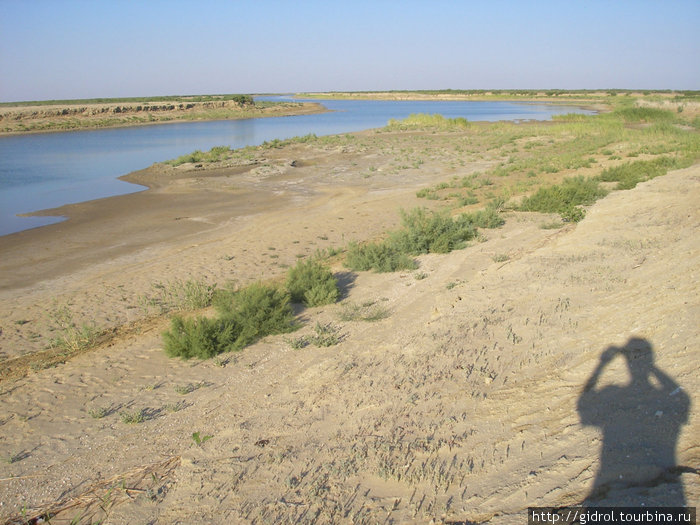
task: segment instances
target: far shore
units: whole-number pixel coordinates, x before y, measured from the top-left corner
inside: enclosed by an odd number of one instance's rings
[[[199,122],[303,115],[329,112],[321,103],[305,102],[285,102],[273,105],[257,106],[242,106],[225,102],[213,103],[190,103],[196,107],[185,109],[168,109],[172,104],[150,106],[157,109],[146,111],[136,102],[103,104],[90,103],[82,104],[62,104],[42,106],[0,106],[0,137],[42,133],[49,133],[106,129],[190,122]]]

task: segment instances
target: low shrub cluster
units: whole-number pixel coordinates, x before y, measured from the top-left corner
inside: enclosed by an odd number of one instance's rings
[[[291,305],[292,301],[314,306],[336,302],[339,296],[337,281],[329,270],[316,260],[306,262],[300,261],[289,273],[285,287],[256,283],[236,291],[230,288],[217,290],[212,301],[218,314],[216,318],[203,317],[187,318],[177,315],[172,318],[170,330],[163,333],[165,351],[169,356],[187,359],[195,357],[203,359],[210,358],[224,352],[239,350],[268,335],[286,333],[298,328]]]
[[[689,162],[669,156],[664,156],[652,160],[631,162],[606,169],[599,175],[598,180],[606,182],[618,182],[616,189],[630,189],[635,187],[639,182],[643,182],[664,174],[669,170],[687,166]]]
[[[476,237],[477,227],[494,228],[503,224],[503,220],[495,209],[491,208],[473,213],[465,213],[453,218],[445,211],[434,212],[421,208],[416,208],[408,212],[402,211],[402,228],[390,233],[387,241],[363,244],[351,243],[348,248],[345,265],[352,270],[357,271],[373,270],[377,272],[389,272],[414,269],[418,267],[412,257],[428,253],[447,253],[453,250],[463,248],[468,241]]]
[[[299,261],[296,266],[290,269],[287,276],[286,286],[291,295],[292,302],[301,303],[307,306],[311,307],[334,303],[338,300],[340,294],[337,281],[329,269],[316,260],[312,260],[305,261]]]
[[[239,291],[221,290],[215,295],[214,304],[220,317],[213,319],[201,316],[194,318],[172,317],[170,330],[163,333],[165,351],[169,356],[187,359],[194,357],[205,359],[227,351],[238,350],[267,335],[290,332],[296,328],[293,311],[290,305],[288,292],[273,286],[256,283]]]
[[[292,137],[288,139],[274,139],[270,141],[264,141],[261,146],[262,148],[267,149],[277,149],[293,144],[300,144],[312,142],[316,141],[318,139],[317,135],[313,133],[308,134],[303,136],[298,136]]]
[[[191,153],[163,162],[166,164],[173,166],[178,166],[187,163],[211,163],[224,160],[230,156],[234,151],[228,146],[215,146],[205,153],[200,150],[196,150]]]
[[[468,215],[463,214],[453,219],[447,212],[430,212],[424,208],[416,208],[409,212],[401,211],[403,228],[391,234],[388,241],[390,245],[396,248],[399,252],[411,255],[417,255],[429,253],[448,253],[453,250],[463,248],[466,242],[476,236],[476,229]]]
[[[606,190],[599,185],[598,181],[580,176],[566,179],[560,184],[541,188],[534,194],[524,199],[520,207],[521,211],[535,211],[545,213],[559,213],[565,221],[578,222],[585,216],[585,211],[578,206],[583,205],[589,205],[607,194]]]
[[[469,128],[469,122],[464,117],[451,118],[447,118],[439,114],[412,114],[402,120],[390,119],[387,125],[387,129],[392,130],[400,130],[415,129],[430,128],[442,130],[457,130]]]
[[[388,242],[384,242],[360,244],[352,242],[348,247],[345,262],[346,267],[355,271],[364,271],[373,270],[380,273],[397,271],[411,269],[415,269],[417,266],[415,262],[408,254],[402,253]]]

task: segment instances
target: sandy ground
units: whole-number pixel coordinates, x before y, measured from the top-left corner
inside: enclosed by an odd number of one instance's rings
[[[287,336],[275,336],[220,360],[182,362],[164,356],[160,335],[168,319],[145,319],[138,298],[159,281],[191,278],[242,283],[282,274],[300,255],[378,235],[398,222],[397,208],[418,205],[415,190],[454,174],[446,162],[428,159],[420,169],[392,170],[392,152],[363,145],[370,132],[323,149],[300,144],[267,153],[250,165],[209,170],[155,167],[130,176],[153,187],[147,192],[69,207],[70,221],[0,238],[0,340],[5,380],[0,383],[0,518],[8,520],[52,512],[51,524],[104,519],[103,523],[419,523],[455,519],[494,524],[523,523],[527,506],[577,504],[596,491],[596,504],[656,505],[700,502],[698,423],[695,395],[700,382],[698,374],[700,165],[677,171],[598,201],[581,223],[556,230],[541,229],[542,215],[507,213],[505,227],[486,231],[483,241],[451,254],[422,256],[417,272],[351,274],[337,265],[347,302],[386,310],[388,317],[375,322],[341,321],[342,304],[299,311],[305,326],[293,337],[311,332],[316,322],[334,324],[342,338],[336,347],[292,349]],[[14,380],[12,363],[42,351],[52,333],[47,315],[59,304],[68,305],[78,321],[92,320],[102,327],[133,326],[97,349]],[[662,449],[681,469],[635,470],[624,457],[633,450]],[[642,356],[635,367],[616,353],[588,396],[583,389],[609,346],[625,347],[627,356]],[[460,175],[489,166],[490,158],[461,167]],[[140,410],[146,421],[127,425],[121,416]]]

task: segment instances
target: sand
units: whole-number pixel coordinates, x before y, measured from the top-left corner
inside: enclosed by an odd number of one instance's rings
[[[168,317],[147,316],[138,297],[151,292],[153,283],[191,278],[242,283],[281,275],[300,256],[356,239],[373,238],[399,222],[398,208],[426,204],[415,197],[416,190],[454,175],[449,159],[429,159],[418,169],[392,169],[390,146],[412,138],[368,131],[321,147],[302,144],[265,152],[251,164],[204,170],[155,166],[128,177],[151,187],[147,192],[64,207],[69,221],[0,238],[0,339],[4,378],[0,385],[0,517],[7,520],[51,512],[53,524],[104,519],[103,523],[376,523],[428,522],[455,519],[494,524],[523,522],[527,506],[579,504],[600,480],[601,429],[582,425],[577,408],[584,386],[606,348],[640,337],[654,349],[655,365],[683,389],[660,393],[646,409],[662,427],[671,429],[686,394],[692,403],[677,440],[677,464],[696,468],[700,462],[696,402],[699,283],[700,164],[598,200],[581,223],[554,230],[541,229],[542,215],[508,212],[503,228],[485,231],[483,241],[448,255],[422,255],[418,271],[389,274],[350,273],[338,262],[334,267],[343,284],[344,302],[382,307],[389,316],[376,322],[341,321],[342,304],[299,311],[305,326],[297,334],[269,337],[239,353],[216,360],[186,362],[165,357],[160,336]],[[67,305],[78,320],[119,331],[102,346],[44,370],[39,356],[53,335],[49,313],[59,305]],[[671,481],[661,476],[645,486],[614,486],[598,502],[656,505],[677,502],[679,489],[689,505],[700,501],[698,475],[684,471]],[[312,332],[315,323],[333,323],[342,338],[338,346],[292,349],[288,339]],[[620,356],[602,374],[603,384],[619,383],[628,374]],[[460,175],[492,166],[493,158],[487,157],[459,169]],[[599,406],[602,428],[617,416]],[[125,416],[140,411],[145,421],[128,425]],[[643,429],[629,420],[630,437]]]

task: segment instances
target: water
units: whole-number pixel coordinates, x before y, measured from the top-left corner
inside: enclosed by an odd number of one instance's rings
[[[472,121],[523,120],[548,120],[554,114],[585,111],[578,108],[501,102],[429,101],[359,101],[325,100],[320,102],[332,112],[322,114],[229,121],[191,122],[124,128],[0,137],[0,236],[60,221],[62,217],[18,217],[19,214],[110,196],[142,191],[144,187],[117,180],[118,176],[197,150],[207,150],[216,145],[226,145],[236,148],[260,144],[266,140],[281,139],[313,133],[319,136],[382,127],[392,118],[401,119],[412,113],[439,113],[449,118],[464,117]],[[290,97],[260,97],[266,100],[298,100]]]

